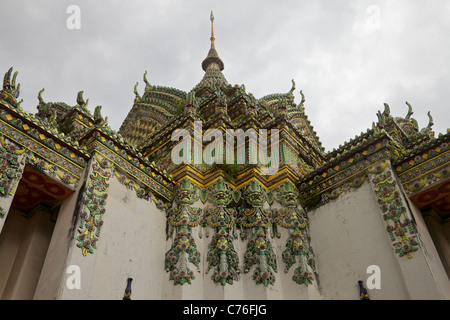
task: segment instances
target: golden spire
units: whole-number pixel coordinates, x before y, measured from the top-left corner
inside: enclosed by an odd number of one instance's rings
[[[203,60],[202,65],[203,70],[205,71],[209,68],[215,69],[222,70],[224,69],[224,65],[222,61],[219,57],[215,47],[215,41],[213,24],[214,18],[213,11],[211,11],[210,19],[211,21],[211,46],[209,51],[207,57]]]
[[[215,41],[213,25],[214,19],[213,11],[211,11],[210,19],[211,21],[211,39],[210,37],[211,43],[211,48],[215,48],[214,41]]]
[[[220,86],[229,84],[221,72],[224,68],[224,63],[220,58],[216,50],[215,45],[214,29],[213,25],[214,19],[213,11],[212,10],[210,15],[211,27],[211,36],[210,38],[211,42],[211,46],[208,52],[207,56],[202,62],[202,69],[206,72],[202,80],[195,88],[208,87],[213,84]]]

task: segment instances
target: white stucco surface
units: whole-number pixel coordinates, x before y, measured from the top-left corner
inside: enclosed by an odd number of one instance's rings
[[[379,266],[381,273],[381,289],[370,290],[370,296],[374,299],[408,299],[409,295],[406,289],[398,263],[378,206],[375,195],[372,190],[370,184],[366,181],[362,186],[349,192],[309,213],[311,238],[311,243],[316,255],[316,262],[319,273],[320,287],[326,299],[359,299],[358,279],[364,281],[364,286],[370,274],[366,273],[368,267],[372,265]]]
[[[134,299],[161,299],[161,287],[166,281],[164,269],[165,239],[165,216],[163,212],[157,209],[153,201],[138,198],[134,189],[128,189],[113,176],[109,181],[109,191],[104,218],[104,222],[95,253],[83,256],[80,248],[73,248],[70,263],[80,267],[81,275],[81,289],[64,289],[61,299],[122,299],[128,277],[133,278],[132,287],[132,294]]]

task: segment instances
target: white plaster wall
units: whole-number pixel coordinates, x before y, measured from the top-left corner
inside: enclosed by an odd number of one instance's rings
[[[82,183],[80,183],[73,194],[70,195],[62,204],[59,210],[58,215],[42,270],[34,297],[35,300],[49,300],[60,299],[63,290],[65,285],[66,270],[70,263],[69,258],[74,245],[74,241],[73,237],[76,231],[74,223],[74,216],[77,205],[78,198],[82,187]],[[80,180],[83,181],[83,176]]]
[[[245,252],[248,240],[237,239],[233,241],[240,258],[240,277],[233,285],[215,284],[211,279],[212,270],[206,274],[207,264],[206,258],[209,244],[214,233],[210,228],[208,239],[203,229],[203,238],[198,237],[199,227],[193,228],[193,236],[201,254],[200,273],[191,265],[196,277],[191,284],[174,285],[164,267],[165,255],[173,240],[166,241],[166,222],[165,213],[157,209],[153,202],[136,197],[135,191],[128,189],[111,177],[103,227],[94,253],[83,256],[75,241],[72,242],[67,265],[78,265],[81,271],[81,289],[69,289],[63,284],[61,299],[122,299],[128,277],[133,277],[131,299],[216,299],[253,300],[276,299],[292,300],[303,299],[359,299],[358,280],[366,281],[370,275],[367,271],[368,266],[377,265],[381,271],[381,289],[369,289],[370,297],[374,299],[414,299],[410,292],[412,275],[423,273],[416,285],[429,278],[427,266],[416,252],[413,259],[400,258],[395,254],[374,194],[368,182],[309,214],[311,245],[315,255],[318,278],[315,284],[308,286],[296,284],[291,277],[297,265],[292,266],[288,273],[284,273],[284,263],[281,257],[288,234],[287,230],[280,228],[281,238],[269,238],[278,258],[275,284],[266,287],[256,284],[252,277],[254,266],[247,275],[243,273]],[[203,207],[198,201],[194,206]]]
[[[19,247],[14,257],[14,264],[12,265],[6,285],[2,295],[2,299],[15,300],[29,300],[33,299],[34,293],[37,285],[53,230],[54,224],[51,222],[49,214],[42,212],[38,212],[26,221],[26,225],[22,232],[23,232]]]
[[[425,223],[429,231],[431,237],[442,261],[444,267],[448,276],[450,276],[450,223],[448,222],[443,224],[434,217],[429,215],[423,217]]]
[[[164,265],[165,243],[165,214],[157,208],[153,201],[138,198],[134,189],[128,189],[113,176],[109,181],[109,190],[104,217],[104,222],[96,249],[93,254],[82,255],[81,249],[76,247],[76,241],[73,240],[70,264],[79,266],[81,273],[81,289],[69,289],[65,286],[60,299],[96,299],[119,300],[123,297],[127,279],[129,277],[133,278],[131,299],[161,299],[162,286],[165,281]]]
[[[24,236],[29,221],[26,217],[16,214],[12,214],[7,216],[8,222],[2,230],[0,237],[0,297],[2,297],[5,288],[15,261],[16,257]]]
[[[424,271],[424,275],[421,280],[411,284],[414,292],[413,297],[417,297],[419,299],[450,299],[450,282],[441,259],[436,248],[424,219],[419,209],[409,199],[408,201],[409,207],[416,223],[420,248],[420,258],[425,262],[422,264],[428,268],[422,267]],[[412,270],[411,272],[417,273],[421,270]],[[423,294],[429,292],[431,293],[429,295]]]
[[[366,281],[371,274],[366,273],[368,267],[372,265],[380,266],[381,273],[381,289],[375,289],[369,290],[370,298],[375,299],[410,299],[409,294],[404,282],[402,273],[394,254],[394,250],[391,243],[374,194],[367,180],[362,186],[349,192],[309,213],[310,224],[311,242],[316,258],[316,264],[319,274],[320,289],[326,299],[359,299],[359,289],[357,281],[362,279],[366,287]]]

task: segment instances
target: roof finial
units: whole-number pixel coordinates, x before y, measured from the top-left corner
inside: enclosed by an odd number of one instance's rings
[[[211,43],[211,48],[215,48],[214,41],[215,41],[213,25],[214,19],[213,11],[211,11],[210,19],[211,21],[211,39],[210,37]]]

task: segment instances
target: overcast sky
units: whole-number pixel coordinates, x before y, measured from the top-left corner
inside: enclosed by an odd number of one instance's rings
[[[292,1],[284,0],[227,1],[211,0],[84,1],[0,0],[0,72],[5,73],[12,65],[19,74],[17,80],[21,85],[22,108],[35,114],[39,89],[46,88],[43,97],[46,102],[64,102],[75,106],[77,92],[83,89],[91,110],[100,105],[112,128],[118,130],[133,104],[135,83],[139,82],[138,91],[142,94],[144,87],[142,77],[145,70],[150,84],[172,87],[188,92],[203,78],[201,64],[210,47],[210,10],[214,11],[216,48],[225,65],[223,73],[230,84],[245,84],[246,90],[258,98],[268,94],[289,92],[292,78],[296,81],[295,102],[300,102],[300,89],[306,95],[305,112],[327,151],[337,147],[369,128],[386,101],[390,106],[392,115],[404,117],[407,113],[406,100],[413,106],[414,115],[421,129],[428,124],[427,112],[432,111],[435,133],[445,133],[449,126],[450,114],[448,95],[450,88],[450,0],[421,1],[405,0]],[[80,9],[80,29],[69,29],[66,21],[72,17],[66,12],[69,5],[77,5]]]

